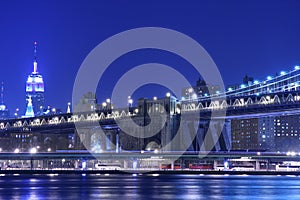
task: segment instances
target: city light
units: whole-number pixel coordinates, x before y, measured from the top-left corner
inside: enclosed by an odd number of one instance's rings
[[[285,71],[281,71],[280,74],[281,75],[285,75],[287,73]]]
[[[172,95],[169,93],[170,92],[166,93],[166,97],[170,97]]]
[[[241,84],[240,87],[241,89],[246,88],[246,85],[245,84]]]
[[[106,107],[107,105],[106,101],[105,103],[104,101],[102,104],[102,107]]]
[[[30,149],[30,153],[33,154],[37,153],[37,148],[34,147]]]
[[[131,107],[133,103],[133,100],[131,99],[129,99],[128,102],[130,105]]]
[[[272,76],[267,76],[267,80],[272,80]]]
[[[192,99],[195,99],[193,100],[197,99],[197,95],[195,93],[192,95]]]
[[[17,147],[14,151],[14,153],[19,153],[20,151]]]
[[[258,80],[254,80],[253,84],[254,83],[255,84],[259,84],[259,81]]]
[[[228,89],[229,92],[233,91],[233,90],[230,86]]]
[[[153,100],[155,100],[156,102],[157,98],[156,95],[155,97],[154,95]]]
[[[105,102],[110,103],[111,100],[109,98],[105,100],[107,101]]]

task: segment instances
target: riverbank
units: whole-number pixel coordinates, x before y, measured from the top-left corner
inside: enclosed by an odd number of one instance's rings
[[[171,174],[178,175],[183,174],[189,175],[187,174],[196,175],[284,175],[289,175],[300,176],[300,171],[229,171],[197,170],[141,170],[57,170],[59,169],[53,170],[23,170],[15,169],[13,170],[2,170],[0,171],[0,175],[31,174],[62,174],[66,175],[71,174],[69,175],[76,174],[144,174],[173,175]]]

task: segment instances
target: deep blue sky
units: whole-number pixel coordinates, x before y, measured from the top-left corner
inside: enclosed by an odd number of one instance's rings
[[[300,62],[300,1],[275,1],[175,1],[51,1],[20,1],[8,0],[0,2],[0,80],[5,82],[5,102],[12,113],[18,106],[23,113],[25,109],[25,84],[28,74],[32,72],[33,50],[33,41],[39,41],[38,54],[39,70],[44,77],[46,88],[46,104],[65,109],[67,103],[71,98],[73,83],[77,72],[83,60],[92,49],[102,41],[111,36],[125,30],[139,27],[154,26],[169,28],[182,32],[198,41],[209,53],[217,65],[223,77],[225,84],[240,83],[245,73],[258,79],[264,79],[267,75],[276,73],[284,69],[288,70]],[[149,53],[139,52],[121,58],[112,65],[128,67],[149,62],[159,62],[171,65],[181,65],[184,70],[188,68],[183,61],[174,56],[158,51],[153,51]],[[165,91],[158,91],[148,86],[141,94],[148,92],[149,97],[164,95]],[[104,100],[109,93],[109,85],[106,90],[98,91],[99,102]],[[196,81],[197,76],[187,70],[186,73],[191,81]],[[119,74],[112,67],[110,76],[113,81]]]

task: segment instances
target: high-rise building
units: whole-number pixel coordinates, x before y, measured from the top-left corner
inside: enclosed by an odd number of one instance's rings
[[[0,111],[0,119],[5,119],[9,118],[9,111],[4,103],[4,86],[2,81],[1,90],[1,96]]]
[[[182,95],[183,99],[187,100],[191,100],[203,97],[207,97],[211,95],[219,94],[220,92],[220,87],[219,85],[215,85],[207,84],[204,80],[200,79],[198,81],[197,79],[196,85],[191,87],[186,87],[182,89]]]
[[[44,106],[44,100],[45,102],[44,95],[44,84],[42,75],[38,72],[37,53],[37,42],[34,42],[34,56],[33,67],[33,71],[28,77],[26,83],[26,105],[28,105],[29,101],[29,99],[31,99],[33,111],[36,116],[41,115],[43,114]]]

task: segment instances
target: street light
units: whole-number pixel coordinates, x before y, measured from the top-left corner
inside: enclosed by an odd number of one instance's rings
[[[14,153],[19,153],[20,151],[17,147],[14,151]]]
[[[166,97],[170,97],[172,95],[169,93],[170,92],[166,93]]]
[[[34,147],[30,149],[30,154],[34,154],[37,153],[37,148]]]
[[[132,99],[128,99],[129,106],[132,107],[133,101]]]

